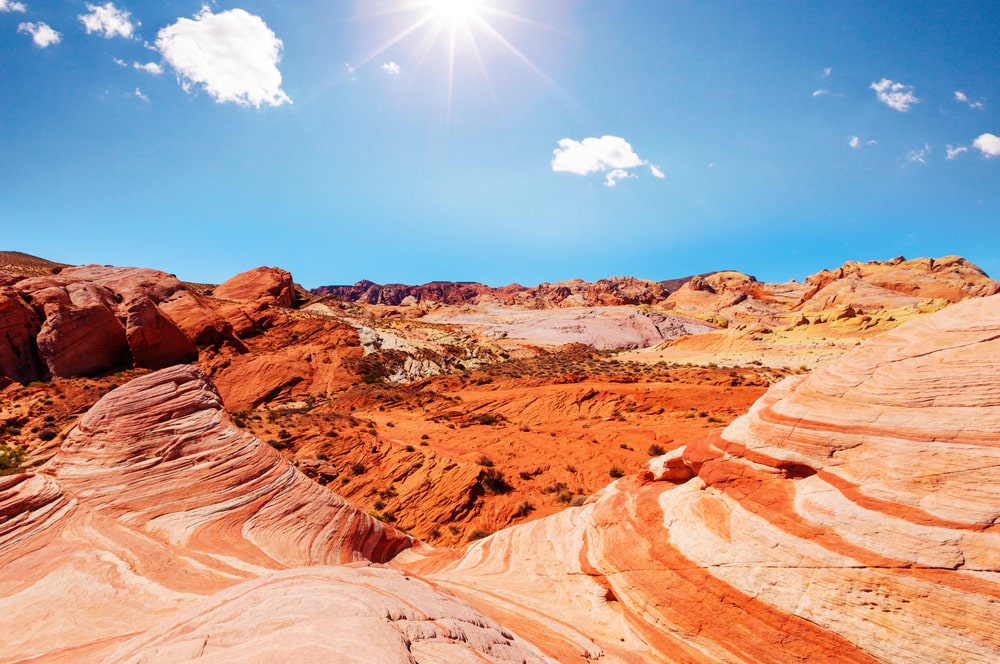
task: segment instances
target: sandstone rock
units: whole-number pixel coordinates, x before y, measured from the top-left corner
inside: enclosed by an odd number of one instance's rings
[[[620,480],[581,507],[494,534],[457,556],[404,557],[405,566],[458,593],[562,660],[599,654],[622,661],[837,662],[995,662],[1000,656],[1000,636],[994,626],[1000,593],[1000,296],[967,301],[901,326],[807,376],[794,376],[775,386],[719,436],[687,446],[680,459],[698,475],[681,484]]]
[[[229,279],[214,290],[214,297],[248,303],[255,303],[283,307],[289,307],[293,304],[295,297],[295,291],[291,273],[279,268],[262,266],[239,274]]]
[[[252,560],[261,565],[292,565],[345,562],[360,559],[384,561],[411,544],[411,539],[355,509],[338,496],[318,486],[288,464],[276,451],[235,427],[226,414],[220,397],[201,370],[188,366],[177,366],[141,377],[106,395],[81,421],[46,468],[61,485],[83,499],[90,508],[178,546]],[[238,532],[228,532],[233,521],[241,524]]]
[[[684,454],[687,446],[682,446],[651,460],[648,465],[651,481],[663,481],[675,483],[682,483],[692,478],[695,473],[684,459]]]
[[[134,361],[139,366],[152,369],[162,368],[175,364],[190,362],[196,360],[198,353],[194,344],[167,315],[160,311],[152,300],[144,299],[137,299],[128,306],[126,322],[126,339]]]
[[[229,588],[191,607],[126,642],[105,662],[190,662],[281,661],[366,663],[375,662],[518,662],[526,664],[554,662],[458,598],[437,592],[427,583],[392,570],[369,567],[313,567],[283,571]]]
[[[42,367],[39,361],[36,340],[41,324],[35,313],[23,300],[16,290],[4,287],[0,289],[0,375],[23,383],[27,383],[42,377]]]

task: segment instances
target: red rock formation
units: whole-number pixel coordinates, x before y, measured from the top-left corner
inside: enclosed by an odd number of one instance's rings
[[[623,661],[840,662],[995,662],[1000,656],[995,610],[1000,600],[1000,327],[1000,296],[962,302],[931,316],[901,326],[807,376],[785,379],[719,436],[686,448],[680,459],[696,476],[681,484],[621,479],[583,507],[501,532],[470,547],[463,555],[412,560],[407,567],[457,592],[564,662],[603,655]],[[682,471],[674,458],[662,464]]]
[[[84,499],[89,508],[189,550],[204,550],[215,555],[233,555],[265,566],[339,563],[357,559],[386,560],[411,543],[409,538],[361,513],[334,494],[316,485],[289,465],[277,452],[234,426],[226,414],[221,399],[201,369],[179,365],[134,380],[104,397],[79,423],[46,468],[62,486]]]
[[[218,346],[227,345],[239,351],[247,350],[233,332],[232,326],[209,301],[189,290],[172,275],[148,269],[86,266],[61,269],[58,274],[18,279],[0,292],[0,307],[5,343],[0,343],[0,374],[24,382],[47,376],[62,377],[90,375],[134,365],[154,369],[195,360],[198,354],[195,345]]]
[[[4,287],[0,289],[0,339],[5,343],[0,343],[0,376],[26,383],[39,379],[42,375],[42,368],[38,358],[36,337],[41,327],[40,320],[15,289]]]
[[[214,296],[221,299],[232,300],[240,302],[285,307],[289,307],[293,304],[295,297],[295,289],[291,274],[279,268],[262,266],[239,274],[229,279],[214,290]]]

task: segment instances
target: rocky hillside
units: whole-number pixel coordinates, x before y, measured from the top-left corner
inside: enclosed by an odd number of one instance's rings
[[[564,662],[591,660],[650,662],[994,662],[1000,655],[1000,636],[995,628],[1000,595],[1000,417],[1000,296],[957,304],[930,317],[904,325],[808,375],[789,378],[775,386],[744,415],[719,434],[654,460],[648,473],[619,480],[579,508],[504,531],[456,553],[443,552],[409,560],[404,567],[458,593]]]
[[[205,371],[182,365],[139,376],[103,396],[65,435],[51,460],[33,471],[0,478],[0,610],[18,624],[4,635],[5,660],[147,662],[271,660],[403,662],[903,662],[996,662],[1000,652],[996,621],[1000,584],[1000,295],[960,303],[895,328],[809,374],[786,377],[722,430],[678,440],[656,439],[662,450],[645,468],[625,463],[605,479],[577,468],[581,483],[601,484],[559,511],[455,548],[432,549],[351,505],[331,489],[310,480],[237,421],[252,414],[229,415]],[[647,426],[618,448],[586,443],[603,462],[652,435],[667,435],[687,419],[652,407],[670,397],[685,369],[673,367],[646,383],[637,368],[602,360],[629,391],[616,393],[580,373],[585,365],[597,376],[600,362],[580,351],[560,364],[556,377],[479,375],[447,395],[442,384],[407,401],[375,384],[339,396],[347,413],[380,413],[378,447],[394,449],[385,470],[433,466],[432,451],[408,442],[426,416],[455,436],[433,454],[491,432],[496,458],[504,451],[545,454],[551,466],[574,463],[573,438],[624,419]],[[380,486],[419,494],[421,484],[394,477]],[[525,468],[517,495],[543,479]],[[494,466],[468,462],[480,485]],[[700,395],[707,400],[740,386],[731,383]],[[37,407],[56,411],[58,396]],[[406,410],[411,418],[388,425]]]

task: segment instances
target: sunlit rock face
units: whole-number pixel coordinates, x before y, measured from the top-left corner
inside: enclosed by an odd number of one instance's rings
[[[3,642],[5,659],[44,655],[47,661],[98,661],[119,643],[227,587],[293,567],[338,564],[368,564],[386,561],[414,543],[410,537],[372,518],[302,475],[271,448],[232,425],[218,394],[199,368],[177,366],[141,377],[104,396],[69,434],[57,454],[39,473],[0,477],[0,611],[25,622]]]
[[[685,482],[627,478],[613,484],[582,507],[501,532],[470,547],[464,554],[408,560],[408,567],[457,592],[565,662],[604,655],[609,661],[854,662],[996,662],[1000,656],[1000,429],[1000,296],[962,302],[924,319],[905,324],[807,376],[785,379],[720,435],[684,450],[681,465],[672,456],[659,466],[690,469],[696,475]]]
[[[23,382],[44,378],[83,376],[134,366],[155,369],[198,359],[197,345],[229,346],[238,350],[245,350],[230,324],[211,302],[192,291],[172,275],[151,269],[85,266],[62,269],[58,274],[14,280],[11,285],[0,289],[0,331],[9,342],[0,345],[0,375]]]
[[[263,304],[289,308],[293,303],[295,298],[295,290],[292,274],[280,268],[263,266],[236,275],[214,289],[214,296],[218,298],[253,304]]]

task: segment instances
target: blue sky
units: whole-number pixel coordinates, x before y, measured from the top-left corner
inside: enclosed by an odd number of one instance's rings
[[[659,280],[717,269],[736,269],[776,282],[855,260],[960,254],[1000,277],[1000,2],[722,2],[710,0],[383,0],[192,2],[0,0],[0,246],[66,262],[150,266],[193,281],[216,282],[260,264],[283,266],[307,287],[359,280],[419,283],[435,279],[474,280],[499,285],[626,274]]]

